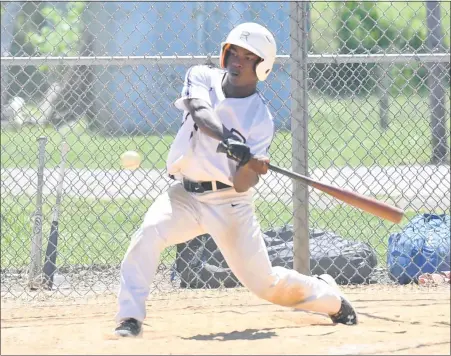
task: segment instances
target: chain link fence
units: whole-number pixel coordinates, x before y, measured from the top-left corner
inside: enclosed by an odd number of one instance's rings
[[[326,195],[271,172],[258,184],[254,201],[273,265],[280,265],[315,274],[329,272],[342,284],[401,283],[424,272],[449,270],[450,168],[449,164],[450,46],[450,11],[447,2],[192,2],[13,2],[1,2],[1,244],[1,296],[10,298],[117,292],[120,263],[132,236],[153,200],[172,184],[165,171],[165,157],[182,119],[172,104],[182,88],[184,74],[191,65],[206,63],[217,66],[220,43],[234,26],[248,20],[266,25],[277,38],[278,54],[273,74],[258,86],[271,107],[277,130],[271,149],[271,162],[329,183],[371,196],[405,209],[406,217],[398,226],[345,205]],[[182,288],[211,288],[240,286],[209,235],[164,250],[152,291],[173,291]],[[59,219],[59,234],[53,288],[49,291],[28,282],[42,276],[40,270],[31,273],[31,262],[43,266],[56,196],[62,143],[69,144]],[[126,150],[137,150],[145,158],[139,170],[129,171],[120,168],[119,157]],[[42,242],[32,249],[34,215],[42,208]],[[47,137],[42,175],[39,175],[38,137]],[[42,185],[42,203],[38,206],[40,177]],[[403,255],[410,248],[413,255]]]

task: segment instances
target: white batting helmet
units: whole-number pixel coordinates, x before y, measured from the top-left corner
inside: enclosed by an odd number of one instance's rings
[[[248,22],[249,23],[243,23],[232,29],[227,38],[226,41],[221,43],[220,60],[220,67],[225,69],[225,59],[228,48],[232,45],[239,46],[248,50],[260,57],[263,60],[256,65],[256,73],[257,77],[260,81],[264,81],[268,76],[272,69],[276,55],[276,42],[271,32],[260,24]]]

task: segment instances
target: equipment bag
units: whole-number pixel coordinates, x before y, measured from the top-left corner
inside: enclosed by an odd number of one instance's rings
[[[369,282],[369,277],[377,263],[376,253],[369,245],[365,243],[346,240],[332,232],[326,232],[319,230],[310,230],[310,266],[311,274],[320,274],[327,273],[334,277],[338,284],[360,284]],[[206,233],[186,243],[178,244],[175,267],[175,272],[180,278],[180,288],[217,288],[221,287],[230,288],[242,286],[228,266],[211,236]],[[263,235],[272,266],[280,266],[293,269],[293,229],[292,224],[266,231]]]
[[[444,214],[440,215],[428,214],[422,214],[414,217],[410,222],[401,232],[395,233],[389,236],[388,246],[387,263],[389,271],[389,277],[393,280],[401,284],[407,284],[413,282],[417,283],[419,275],[426,273],[430,273],[441,272],[450,270],[450,216]]]

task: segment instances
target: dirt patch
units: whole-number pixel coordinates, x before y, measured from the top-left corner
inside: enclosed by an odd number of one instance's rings
[[[348,290],[347,294],[354,303],[360,315],[360,325],[351,327],[331,324],[330,319],[323,315],[304,312],[269,304],[242,290],[224,291],[185,291],[160,298],[153,298],[148,303],[148,317],[145,322],[143,338],[138,339],[118,339],[112,335],[116,307],[115,296],[109,296],[72,300],[59,300],[30,303],[9,300],[2,302],[1,327],[1,351],[3,355],[16,354],[248,354],[450,354],[450,288],[418,289],[391,287],[367,286]]]

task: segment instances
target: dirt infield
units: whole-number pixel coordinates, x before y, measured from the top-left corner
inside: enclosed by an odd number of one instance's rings
[[[360,325],[351,327],[331,324],[329,318],[322,315],[302,312],[269,304],[244,291],[221,292],[209,291],[184,292],[164,299],[151,300],[148,304],[148,318],[145,323],[143,339],[118,339],[112,336],[116,308],[114,296],[70,301],[47,301],[39,303],[25,304],[15,301],[2,301],[1,326],[1,354],[163,354],[389,354],[450,354],[450,288],[415,290],[407,288],[369,286],[346,291],[349,297],[355,304],[360,314]]]

